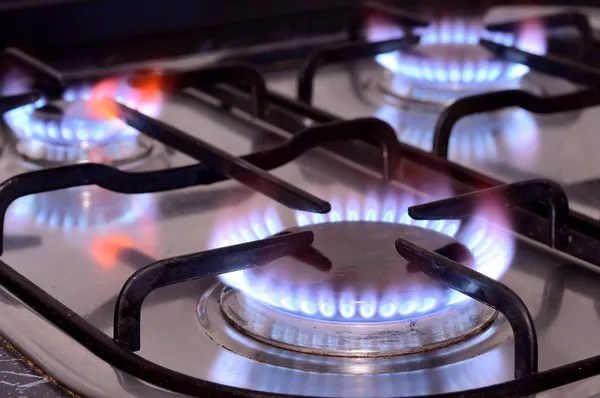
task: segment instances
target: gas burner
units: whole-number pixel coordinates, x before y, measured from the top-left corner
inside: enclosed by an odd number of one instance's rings
[[[150,155],[154,146],[151,141],[140,135],[138,131],[113,118],[106,118],[94,108],[94,102],[106,95],[116,99],[151,116],[156,116],[159,112],[160,100],[156,97],[151,97],[135,91],[124,82],[113,80],[108,80],[93,86],[72,87],[65,90],[60,99],[49,101],[42,99],[33,104],[17,108],[5,114],[5,121],[15,134],[18,140],[15,148],[25,161],[36,166],[49,167],[75,163],[93,162],[104,163],[116,166],[132,165]]]
[[[510,263],[513,252],[513,239],[502,227],[507,221],[502,212],[491,202],[482,205],[471,222],[463,223],[456,221],[415,221],[408,216],[407,208],[420,202],[413,195],[384,192],[362,195],[332,186],[329,196],[332,209],[327,215],[297,212],[295,226],[284,230],[283,216],[272,208],[244,210],[242,218],[221,217],[209,245],[214,248],[242,243],[299,230],[312,230],[316,236],[312,248],[263,267],[224,274],[219,277],[227,286],[220,299],[223,313],[234,326],[259,340],[295,350],[331,355],[356,356],[392,355],[411,352],[417,349],[432,349],[464,338],[484,328],[495,315],[460,293],[443,288],[398,259],[393,244],[394,237],[405,236],[432,250],[458,240],[471,252],[475,260],[471,267],[495,280],[502,275]],[[393,341],[401,341],[401,345],[386,346],[384,335],[375,331],[386,330],[394,335]],[[409,330],[429,336],[418,342]],[[342,340],[338,334],[347,331]]]
[[[312,247],[265,266],[248,270],[245,274],[246,287],[239,289],[226,288],[221,297],[221,306],[224,314],[235,327],[261,341],[290,349],[328,355],[351,356],[387,356],[434,349],[462,339],[485,328],[495,318],[495,311],[474,301],[459,299],[455,292],[435,282],[404,261],[399,261],[390,237],[402,236],[424,247],[434,250],[457,241],[441,233],[415,226],[380,222],[347,222],[328,223],[290,229],[286,232],[313,231],[315,238]],[[467,265],[477,268],[483,256],[475,254],[475,263]],[[263,293],[256,299],[246,293],[249,289]]]
[[[406,51],[397,51],[376,56],[376,61],[385,69],[380,77],[379,87],[386,94],[397,96],[408,101],[419,101],[441,105],[445,105],[457,98],[485,91],[518,86],[520,80],[529,70],[526,66],[507,62],[498,59],[479,44],[479,39],[484,38],[510,46],[515,46],[537,54],[546,53],[542,27],[531,25],[523,26],[518,34],[488,31],[480,20],[453,20],[438,20],[423,28],[415,28],[415,34],[421,37],[420,43]],[[368,33],[369,40],[381,40],[398,33],[398,30],[376,23],[369,26]]]

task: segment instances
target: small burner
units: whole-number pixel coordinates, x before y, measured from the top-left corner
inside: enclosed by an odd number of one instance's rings
[[[44,98],[33,104],[17,108],[5,114],[5,121],[15,134],[18,140],[16,147],[18,153],[29,163],[40,166],[49,167],[75,163],[90,162],[106,163],[116,166],[131,164],[149,155],[153,148],[152,142],[139,135],[138,131],[116,120],[103,118],[95,112],[91,104],[95,98],[107,95],[115,98],[131,107],[137,108],[149,115],[156,116],[159,110],[159,101],[155,98],[151,100],[137,93],[125,83],[107,81],[92,87],[82,87],[66,89],[61,99],[48,103]]]
[[[408,82],[430,84],[451,89],[460,89],[467,88],[471,85],[481,86],[491,84],[500,84],[520,78],[527,72],[527,68],[518,64],[508,64],[500,60],[495,59],[490,53],[478,44],[480,38],[485,37],[507,45],[514,45],[517,39],[514,35],[505,33],[494,33],[486,31],[482,25],[475,21],[446,20],[433,23],[417,32],[421,37],[420,44],[408,52],[397,52],[389,54],[382,54],[377,57],[378,62],[391,71],[403,76]]]
[[[526,66],[507,62],[496,58],[489,52],[478,44],[481,37],[510,46],[515,46],[537,54],[545,53],[546,49],[542,28],[537,26],[526,26],[517,34],[502,32],[491,32],[485,29],[483,21],[477,20],[446,19],[433,22],[426,27],[415,29],[415,33],[421,37],[419,44],[407,51],[399,51],[377,55],[376,60],[385,70],[380,79],[379,88],[386,94],[407,99],[441,104],[446,104],[459,97],[489,90],[506,88],[518,86],[520,80],[529,70]],[[376,21],[368,30],[369,40],[384,40],[398,31]]]
[[[433,281],[397,255],[393,243],[395,237],[402,236],[424,247],[434,250],[457,241],[441,233],[415,226],[382,222],[339,222],[313,225],[286,230],[292,232],[308,229],[314,232],[315,240],[311,248],[265,266],[245,271],[245,281],[253,289],[225,289],[221,298],[222,311],[234,326],[261,341],[291,349],[328,355],[351,356],[387,356],[431,349],[452,343],[484,328],[495,318],[495,311],[471,300],[465,300],[455,292]],[[477,268],[478,256],[475,254],[475,264],[466,265]]]

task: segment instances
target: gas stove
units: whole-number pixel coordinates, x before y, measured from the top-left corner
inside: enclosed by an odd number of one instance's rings
[[[400,1],[291,11],[282,18],[308,30],[285,40],[278,35],[149,59],[142,50],[127,62],[96,63],[76,51],[72,64],[24,41],[3,50],[0,64],[4,129],[0,165],[0,319],[0,340],[11,350],[0,352],[0,365],[24,358],[28,369],[0,368],[0,385],[8,394],[48,396],[156,397],[199,396],[449,397],[512,396],[594,396],[600,393],[600,354],[590,342],[600,326],[599,262],[600,226],[595,124],[600,119],[600,69],[595,50],[600,13],[592,8],[497,6],[487,10],[438,10]],[[316,16],[321,23],[314,31],[300,23]],[[203,34],[220,36],[206,27]]]

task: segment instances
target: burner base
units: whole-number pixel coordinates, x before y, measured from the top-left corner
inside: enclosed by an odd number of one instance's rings
[[[314,235],[314,242],[309,249],[299,251],[266,265],[223,276],[230,287],[223,291],[220,301],[223,314],[234,327],[263,342],[291,350],[321,355],[354,357],[393,356],[435,349],[463,339],[485,328],[496,316],[495,310],[465,297],[435,282],[396,254],[394,247],[389,242],[399,235],[433,251],[458,241],[438,231],[417,226],[382,222],[347,221],[292,228],[286,231],[311,230]],[[477,256],[459,260],[468,266],[478,268]]]
[[[278,347],[301,352],[322,355],[352,357],[385,357],[429,351],[462,341],[487,328],[496,317],[496,311],[475,301],[468,300],[435,313],[413,318],[391,322],[353,324],[310,319],[289,314],[271,308],[231,288],[224,288],[221,297],[221,309],[227,320],[240,331],[260,341]]]

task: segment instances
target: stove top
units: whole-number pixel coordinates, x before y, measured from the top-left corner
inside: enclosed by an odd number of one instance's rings
[[[600,393],[600,355],[589,342],[600,325],[598,250],[600,229],[594,123],[598,118],[600,71],[595,59],[595,28],[600,22],[597,9],[496,6],[480,21],[473,16],[439,18],[375,2],[355,8],[346,30],[232,49],[214,49],[180,57],[106,66],[51,63],[38,53],[12,47],[1,52],[3,140],[0,156],[0,319],[0,340],[26,357],[44,377],[53,381],[52,394],[117,397],[240,396],[410,397],[423,396],[593,396]],[[28,394],[28,383],[0,379],[14,394]]]

